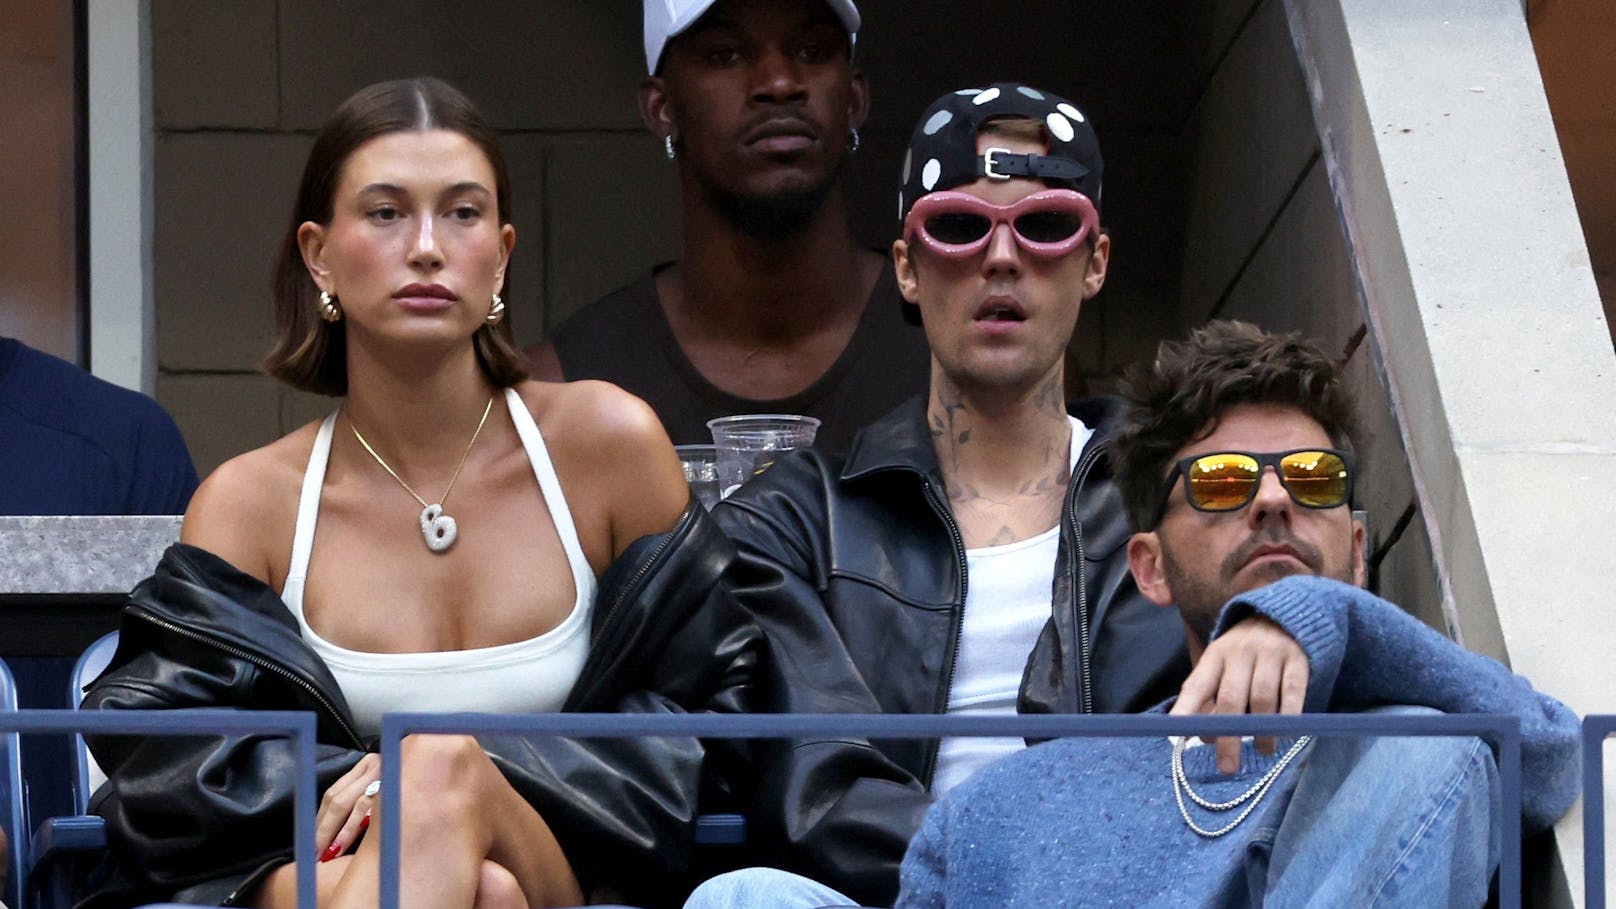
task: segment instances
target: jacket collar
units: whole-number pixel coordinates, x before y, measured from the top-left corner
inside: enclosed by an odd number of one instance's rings
[[[157,618],[247,652],[303,676],[342,712],[343,720],[351,722],[351,714],[337,682],[325,664],[303,639],[299,624],[276,591],[208,550],[178,542],[166,549],[153,575],[134,587],[127,609],[141,610]]]
[[[846,481],[888,470],[904,470],[935,477],[939,475],[939,464],[927,421],[928,396],[922,395],[911,399],[858,434],[849,449],[839,479]],[[1093,447],[1109,437],[1122,417],[1122,401],[1114,395],[1079,399],[1068,403],[1066,410],[1095,432],[1087,445]]]

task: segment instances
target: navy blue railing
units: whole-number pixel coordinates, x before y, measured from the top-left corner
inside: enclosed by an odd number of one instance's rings
[[[78,711],[65,709],[27,709],[14,712],[0,711],[0,732],[162,735],[234,734],[287,736],[297,744],[297,797],[295,801],[295,846],[299,855],[317,855],[315,843],[316,797],[316,715],[308,711],[165,710]],[[314,862],[299,862],[296,870],[299,907],[316,907]]]
[[[1602,909],[1606,904],[1604,825],[1603,746],[1607,738],[1616,733],[1616,715],[1589,715],[1583,721],[1583,804],[1585,909]]]
[[[1478,736],[1497,747],[1502,803],[1499,820],[1503,852],[1498,882],[1502,909],[1519,909],[1521,897],[1520,816],[1521,809],[1520,720],[1513,715],[1369,714],[1320,714],[1255,716],[1075,715],[976,717],[925,715],[715,715],[559,714],[507,715],[463,714],[387,714],[382,721],[383,804],[399,804],[399,767],[402,737],[416,733],[519,735],[588,738],[691,736],[703,738],[787,738],[831,736],[885,739],[959,737],[1121,737],[1183,735],[1456,736]],[[381,905],[398,906],[399,866],[398,812],[382,812]]]

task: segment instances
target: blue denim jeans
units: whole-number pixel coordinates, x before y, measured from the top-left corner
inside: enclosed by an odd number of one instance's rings
[[[1481,739],[1445,737],[1335,737],[1314,740],[1289,792],[1273,791],[1270,805],[1249,820],[1243,857],[1247,900],[1236,894],[1206,895],[1213,903],[1273,907],[1334,906],[1377,907],[1482,906],[1502,850],[1496,820],[1501,804],[1500,782],[1491,749]],[[820,909],[857,904],[819,882],[772,868],[750,868],[716,877],[695,890],[684,909]],[[1394,707],[1385,712],[1433,712],[1424,708]],[[1091,901],[1073,893],[1073,907]],[[1170,867],[1149,873],[1172,874]]]
[[[792,909],[841,909],[845,907],[857,907],[857,903],[829,887],[805,877],[774,868],[754,867],[731,872],[710,879],[698,887],[685,902],[684,909]]]
[[[1501,781],[1488,743],[1475,738],[1435,737],[1376,738],[1341,737],[1316,740],[1283,812],[1270,813],[1246,850],[1254,905],[1281,907],[1314,905],[1426,907],[1483,905],[1501,854],[1501,841],[1497,820],[1501,803]],[[1383,712],[1434,712],[1426,708],[1396,707]]]

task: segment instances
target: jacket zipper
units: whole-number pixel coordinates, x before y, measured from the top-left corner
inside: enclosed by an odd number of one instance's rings
[[[685,527],[694,520],[694,511],[688,507],[674,525],[662,538],[628,583],[624,585],[602,618],[598,628],[607,629],[623,605],[638,588],[665,553],[682,534]],[[597,655],[605,651],[592,643],[590,657],[580,671],[579,680],[586,678],[596,662],[601,658]],[[593,637],[597,643],[602,637],[597,633]]]
[[[208,644],[290,681],[308,693],[349,737],[356,750],[365,751],[365,745],[347,720],[329,699],[311,683],[288,668],[216,638],[163,619],[139,607],[129,606],[126,612],[173,633],[190,639]]]
[[[967,559],[962,535],[950,511],[940,499],[930,478],[923,476],[924,488],[935,512],[941,517],[949,530],[954,544],[960,588],[959,611],[952,627],[952,649],[945,675],[945,683],[934,706],[934,713],[946,714],[948,695],[951,691],[962,644],[963,613],[968,593],[968,582]],[[930,793],[940,748],[940,740],[932,740],[928,746],[923,783]]]
[[[1103,440],[1080,459],[1067,499],[1068,520],[1074,536],[1075,558],[1068,567],[1078,594],[1076,600],[1076,622],[1078,633],[1081,713],[1093,714],[1092,682],[1090,662],[1088,658],[1090,627],[1085,568],[1086,556],[1081,525],[1077,518],[1077,499],[1090,469],[1107,445]]]

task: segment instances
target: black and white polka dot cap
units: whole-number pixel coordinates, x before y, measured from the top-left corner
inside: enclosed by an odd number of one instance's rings
[[[972,88],[951,92],[932,102],[918,122],[904,160],[898,209],[900,224],[916,200],[926,194],[970,183],[985,175],[1031,177],[1054,187],[1074,189],[1087,197],[1099,210],[1103,164],[1097,139],[1084,113],[1071,103],[1048,92],[1015,83],[998,83],[982,89]],[[1005,117],[1022,117],[1042,123],[1050,144],[1046,155],[1014,155],[1001,152],[986,156],[976,154],[978,128],[985,121]]]

